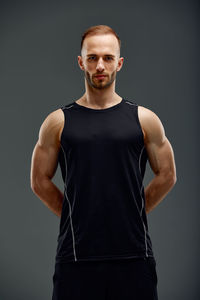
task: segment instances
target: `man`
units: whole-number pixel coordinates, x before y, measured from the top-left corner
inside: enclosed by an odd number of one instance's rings
[[[39,132],[39,137],[33,152],[31,170],[31,187],[34,192],[57,216],[61,217],[56,257],[55,272],[53,278],[53,300],[78,299],[113,300],[121,299],[152,300],[158,299],[157,290],[157,282],[156,263],[148,230],[147,214],[155,208],[172,188],[176,181],[176,171],[173,150],[158,116],[150,110],[118,95],[115,91],[116,75],[122,67],[124,59],[120,55],[121,41],[113,29],[104,25],[92,26],[83,34],[81,44],[81,56],[78,56],[78,63],[85,76],[85,92],[80,99],[73,101],[50,113],[43,122]],[[59,162],[64,183],[64,195],[51,180],[56,171]],[[143,180],[147,159],[155,175],[144,190]]]

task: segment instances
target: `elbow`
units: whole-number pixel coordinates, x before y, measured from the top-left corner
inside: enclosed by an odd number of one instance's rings
[[[161,179],[162,178],[163,183],[164,183],[170,187],[173,187],[175,185],[177,180],[176,173],[168,170],[167,171],[162,170],[162,172],[157,173],[157,177],[158,175]]]
[[[172,172],[171,172],[166,175],[165,176],[166,180],[169,184],[169,186],[173,187],[176,183],[177,179],[176,174]]]
[[[31,189],[34,193],[35,194],[37,195],[38,194],[40,189],[41,189],[42,180],[41,178],[39,179],[37,175],[36,177],[32,177],[30,180],[30,185]]]
[[[37,181],[31,180],[30,183],[30,187],[32,191],[36,194],[37,194],[37,190],[38,188],[36,182]]]
[[[176,184],[177,178],[176,176],[172,176],[171,179],[171,185],[174,186]]]
[[[173,178],[174,184],[176,184],[177,178],[176,174],[174,174]]]
[[[36,176],[32,176],[31,180],[30,181],[30,186],[32,190],[35,193],[33,194],[40,195],[43,191],[43,190],[47,188],[49,184],[49,181],[51,181],[49,177],[42,175],[43,176],[38,175]]]

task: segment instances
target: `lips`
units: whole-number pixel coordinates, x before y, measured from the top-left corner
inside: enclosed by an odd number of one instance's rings
[[[107,76],[103,75],[99,75],[95,76],[97,78],[102,79],[100,78],[105,78]]]

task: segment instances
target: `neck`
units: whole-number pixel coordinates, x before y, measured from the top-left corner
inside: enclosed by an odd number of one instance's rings
[[[112,85],[107,88],[101,89],[96,89],[88,85],[87,81],[86,83],[86,90],[82,97],[81,98],[84,103],[89,106],[91,105],[92,106],[100,107],[102,108],[116,103],[116,104],[121,101],[122,97],[121,97],[115,92],[115,88],[114,81]]]

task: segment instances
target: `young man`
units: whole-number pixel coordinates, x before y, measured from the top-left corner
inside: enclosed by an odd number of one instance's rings
[[[176,171],[173,151],[170,143],[166,136],[162,123],[156,114],[150,110],[118,95],[115,91],[116,76],[122,67],[124,59],[120,55],[121,40],[112,28],[102,25],[90,27],[83,35],[81,43],[81,56],[78,56],[78,63],[85,76],[85,92],[80,99],[71,102],[51,113],[47,116],[40,128],[39,137],[33,152],[31,170],[31,187],[34,192],[57,216],[61,217],[56,257],[55,270],[53,278],[53,300],[77,299],[114,300],[120,299],[153,300],[158,299],[156,263],[148,230],[147,214],[158,205],[175,184],[176,180]],[[51,180],[56,171],[59,162],[64,183],[64,195]],[[144,190],[143,179],[148,159],[155,176]]]

